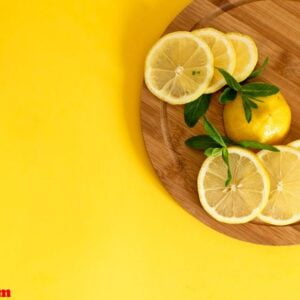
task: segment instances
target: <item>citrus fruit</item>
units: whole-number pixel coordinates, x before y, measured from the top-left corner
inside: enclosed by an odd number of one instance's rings
[[[168,34],[162,37],[151,49],[146,59],[145,70],[145,81],[147,86],[152,93],[160,99],[171,104],[184,104],[195,100],[205,92],[213,76],[213,56],[207,44],[190,32],[181,31]]]
[[[239,94],[235,100],[227,103],[224,108],[223,115],[225,129],[229,138],[235,141],[248,140],[271,144],[275,144],[280,142],[285,137],[289,130],[291,122],[291,110],[285,99],[281,93],[276,93],[278,94],[266,97],[256,97],[259,99],[263,101],[263,102],[258,103],[258,108],[252,110],[252,119],[250,123],[248,123],[245,117],[242,100]]]
[[[206,91],[207,94],[213,93],[217,91],[226,85],[226,82],[224,78],[221,74],[216,68],[221,68],[225,70],[229,73],[232,74],[235,68],[236,64],[236,56],[235,51],[232,44],[225,34],[213,28],[204,28],[193,31],[194,34],[204,40],[208,45],[212,52],[214,59],[214,63],[215,69],[213,77],[211,82],[209,86]]]
[[[221,155],[216,157],[210,157],[205,160],[198,175],[198,190],[201,204],[208,214],[217,220],[221,222],[233,224],[245,223],[254,219],[266,205],[269,196],[270,184],[268,175],[260,160],[250,151],[237,147],[229,147],[229,161],[233,179],[228,187],[225,186],[225,181],[227,177],[227,167],[223,160]]]
[[[226,35],[231,42],[235,50],[236,54],[236,66],[234,70],[233,75],[238,82],[245,81],[243,80],[247,79],[254,69],[258,61],[258,52],[257,47],[254,41],[250,36],[239,33],[233,32],[231,33],[227,33]]]
[[[270,192],[270,196],[266,206],[257,218],[266,223],[276,225],[288,225],[300,221],[300,151],[286,146],[276,146],[281,152],[272,152],[264,150],[258,153],[258,157],[260,158],[270,175],[271,188]]]
[[[298,150],[300,150],[300,140],[296,140],[288,144],[288,146],[294,148]]]

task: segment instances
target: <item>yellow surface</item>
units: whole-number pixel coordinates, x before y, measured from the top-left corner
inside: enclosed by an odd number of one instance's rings
[[[252,119],[250,123],[247,122],[244,111],[242,98],[240,93],[234,101],[228,102],[226,104],[223,112],[224,124],[226,132],[229,138],[235,141],[244,141],[242,140],[258,141],[262,143],[273,144],[280,144],[290,130],[291,122],[291,110],[283,95],[280,93],[266,97],[257,97],[264,102],[261,103],[253,101],[258,105],[258,109],[252,109]]]
[[[175,15],[187,4],[186,0],[169,1],[153,0],[110,1],[106,0],[30,0],[0,0],[0,98],[1,216],[0,220],[1,236],[1,259],[0,288],[12,288],[13,299],[38,300],[62,299],[67,300],[121,300],[278,299],[299,299],[300,247],[266,247],[241,242],[222,235],[208,228],[189,215],[174,202],[159,182],[151,168],[144,149],[139,125],[139,96],[143,73],[143,64],[147,51]]]

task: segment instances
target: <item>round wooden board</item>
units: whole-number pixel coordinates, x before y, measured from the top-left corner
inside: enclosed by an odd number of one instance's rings
[[[263,76],[262,80],[279,86],[286,97],[292,109],[293,119],[291,130],[284,143],[300,138],[300,17],[300,2],[295,0],[203,0],[196,0],[182,11],[168,27],[165,33],[181,30],[188,31],[203,27],[213,27],[225,32],[236,31],[248,34],[256,40],[260,54],[260,63],[266,57],[270,57],[270,63]],[[186,147],[184,142],[188,137],[203,133],[201,124],[190,130],[183,122],[183,106],[172,106],[159,101],[144,85],[142,91],[141,117],[142,121],[142,129],[147,150],[152,163],[159,177],[166,188],[180,205],[198,219],[210,227],[237,239],[255,243],[271,245],[291,245],[300,243],[300,224],[282,227],[278,227],[251,223],[240,225],[230,225],[219,223],[206,214],[199,203],[196,181],[198,172],[205,157],[201,152],[195,151]],[[218,104],[217,99],[214,99],[207,116],[223,131],[222,106]]]

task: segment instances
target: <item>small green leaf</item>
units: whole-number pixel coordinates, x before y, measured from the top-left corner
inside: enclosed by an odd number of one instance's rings
[[[254,78],[260,76],[268,64],[269,62],[269,58],[267,57],[264,61],[262,65],[257,69],[252,72],[248,78],[249,79]]]
[[[264,103],[264,101],[255,97],[251,96],[249,98],[254,101],[261,103]]]
[[[244,113],[245,113],[245,117],[248,123],[250,123],[252,119],[252,112],[251,107],[249,103],[249,99],[246,95],[242,93],[241,95],[243,103]]]
[[[232,179],[232,175],[229,162],[229,156],[228,149],[229,148],[226,147],[222,148],[222,156],[223,160],[227,166],[227,178],[225,182],[225,186],[227,186],[231,183]]]
[[[245,148],[248,148],[262,150],[267,150],[275,152],[281,152],[277,148],[271,145],[261,143],[254,141],[240,141],[239,144],[240,145]]]
[[[214,127],[214,125],[209,122],[205,116],[204,119],[204,128],[205,130],[212,139],[221,146],[224,147],[226,147],[226,144],[223,139],[221,135],[218,130]]]
[[[222,154],[222,148],[209,148],[205,150],[204,154],[208,157],[216,157]]]
[[[240,91],[241,89],[241,85],[237,82],[235,78],[225,70],[221,68],[218,68],[219,71],[223,76],[226,81],[227,85],[231,88],[236,91]]]
[[[264,83],[254,82],[256,83],[250,83],[243,85],[241,91],[248,96],[257,97],[264,97],[273,95],[278,93],[280,90],[279,88],[275,86],[270,84]]]
[[[222,104],[225,104],[227,102],[232,101],[236,98],[237,92],[229,87],[227,87],[227,89],[226,87],[222,93],[219,98],[219,102]]]
[[[253,101],[249,98],[248,97],[248,102],[250,107],[254,109],[258,109],[258,105]]]
[[[194,101],[189,103],[185,105],[184,111],[184,115],[185,123],[190,127],[194,127],[197,123],[200,118],[206,113],[209,107],[211,100],[211,95],[207,94],[204,94]]]
[[[217,148],[221,146],[213,140],[209,135],[197,135],[199,136],[194,136],[186,140],[185,143],[188,147],[195,149],[201,150],[205,150],[208,148]],[[235,145],[235,143],[225,136],[222,136],[222,137],[224,141],[227,146],[231,145]]]
[[[219,146],[219,144],[214,141],[210,136],[206,135],[197,135],[199,136],[194,136],[186,140],[185,143],[188,147],[201,150],[204,150],[208,148],[215,148]]]
[[[237,145],[237,144],[226,136],[222,136],[223,141],[224,141],[227,146],[233,145]]]

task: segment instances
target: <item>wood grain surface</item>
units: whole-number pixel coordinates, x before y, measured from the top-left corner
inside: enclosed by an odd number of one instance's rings
[[[258,0],[195,0],[175,18],[165,31],[165,33],[181,30],[192,30],[203,27],[214,27],[224,32],[237,31],[251,35],[255,40],[258,46],[261,63],[266,56],[270,57],[270,63],[263,75],[262,80],[279,86],[291,106],[293,117],[291,130],[284,143],[300,138],[300,1],[272,0],[266,1]],[[254,243],[274,245],[291,245],[300,243],[300,224],[280,227],[251,223],[240,225],[229,225],[220,223],[211,218],[201,207],[198,197],[196,181],[199,170],[205,157],[201,152],[190,149],[185,146],[184,142],[188,137],[203,133],[201,124],[190,130],[183,122],[183,106],[173,106],[163,103],[150,93],[144,84],[142,89],[141,104],[141,110],[142,130],[146,147],[151,161],[161,181],[177,202],[186,210],[211,228],[235,238]],[[216,96],[207,115],[223,132],[222,106],[218,104]]]

